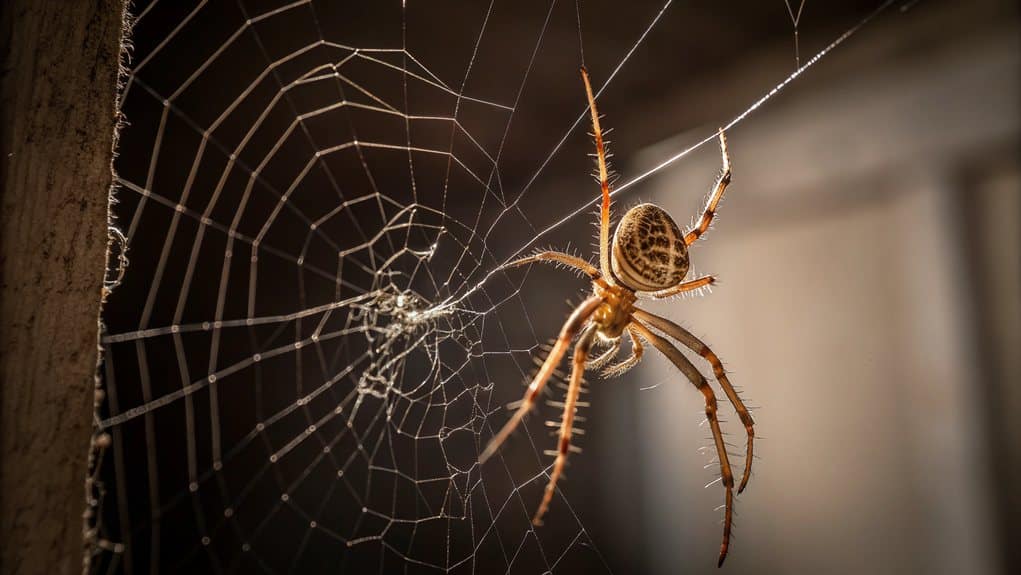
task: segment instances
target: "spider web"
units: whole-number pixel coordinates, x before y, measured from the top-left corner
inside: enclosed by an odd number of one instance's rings
[[[93,572],[301,572],[313,570],[497,572],[611,571],[597,541],[563,492],[556,497],[550,527],[535,531],[529,521],[547,477],[546,438],[539,425],[525,427],[507,451],[482,470],[477,454],[504,417],[503,404],[516,396],[559,318],[538,317],[524,274],[499,271],[502,264],[534,247],[594,204],[596,187],[587,187],[565,204],[550,200],[542,177],[566,157],[571,137],[587,150],[584,104],[575,71],[585,53],[585,5],[553,2],[526,8],[494,3],[473,7],[388,3],[359,7],[312,1],[155,1],[135,6],[133,58],[123,87],[115,214],[126,239],[129,269],[104,310],[104,401],[97,415],[98,433],[109,434],[109,447],[95,454]],[[550,126],[542,142],[524,140],[514,131],[554,93],[540,76],[562,77],[577,115]],[[602,93],[657,31],[672,1],[634,12],[626,49],[614,55],[596,92]],[[802,64],[796,51],[795,72],[724,126],[737,124],[891,3],[886,1]],[[570,59],[551,67],[552,28],[578,27]],[[712,133],[616,188],[618,195],[716,137]],[[796,34],[804,6],[786,2],[786,9]],[[502,25],[516,9],[515,22],[528,21],[527,30]],[[434,40],[441,34],[453,36],[444,49]]]

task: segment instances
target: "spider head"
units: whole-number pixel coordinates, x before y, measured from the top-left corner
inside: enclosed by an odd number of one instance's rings
[[[687,273],[689,266],[688,252],[683,233],[666,211],[653,204],[645,203],[632,207],[619,222],[613,238],[611,256],[611,268],[614,276],[619,283],[635,291],[655,291],[669,288],[681,283]]]

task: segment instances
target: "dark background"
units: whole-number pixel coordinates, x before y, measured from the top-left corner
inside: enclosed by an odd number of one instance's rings
[[[473,465],[479,448],[507,415],[499,407],[518,398],[540,344],[551,338],[586,284],[562,271],[539,269],[495,275],[477,292],[468,289],[546,228],[596,197],[585,122],[568,133],[586,107],[577,70],[583,56],[598,89],[662,8],[660,3],[415,3],[310,2],[261,19],[286,2],[138,2],[117,169],[122,185],[114,211],[130,242],[131,268],[105,309],[107,419],[143,405],[140,414],[111,425],[115,446],[105,455],[102,533],[110,548],[95,565],[98,572],[427,572],[441,566],[455,572],[711,572],[718,547],[721,494],[710,462],[698,395],[657,357],[606,385],[594,378],[582,445],[542,530],[529,529],[553,443],[541,425],[556,412],[548,406],[484,468]],[[1018,539],[1018,427],[1018,322],[1017,13],[1008,3],[989,0],[961,6],[939,1],[894,4],[729,133],[735,178],[714,231],[693,253],[696,271],[722,278],[713,295],[652,306],[708,339],[756,410],[762,442],[754,480],[737,502],[737,536],[725,569],[774,573],[1012,572],[1021,566],[1009,541]],[[599,99],[623,182],[712,134],[836,38],[879,9],[881,2],[806,3],[796,31],[784,2],[672,3]],[[617,198],[622,206],[653,199],[687,225],[720,166],[713,142]],[[591,220],[586,211],[535,242],[590,253]],[[415,312],[454,297],[455,309],[392,335],[387,328],[409,320],[386,307],[413,291]],[[387,295],[290,319],[245,323],[349,300],[370,291]],[[294,80],[320,65],[344,61],[336,77],[292,87]],[[360,48],[407,48],[407,52],[364,52],[322,44],[287,58],[319,40]],[[406,350],[404,364],[384,361]],[[743,442],[731,416],[732,442]],[[391,389],[366,375],[397,381]]]

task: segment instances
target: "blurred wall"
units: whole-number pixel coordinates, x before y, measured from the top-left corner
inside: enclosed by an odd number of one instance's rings
[[[997,573],[1020,567],[1010,541],[1017,541],[1017,499],[1009,493],[1018,474],[1017,424],[1011,421],[1018,404],[1018,236],[1020,208],[1017,164],[1019,51],[1017,20],[997,18],[999,3],[983,3],[981,8],[921,5],[907,19],[888,20],[831,56],[821,77],[809,72],[798,84],[729,134],[735,178],[713,230],[692,252],[694,271],[716,275],[721,283],[710,297],[651,304],[650,309],[679,321],[713,346],[756,411],[759,456],[749,489],[737,501],[736,537],[727,566],[734,573]],[[634,402],[630,422],[640,436],[639,499],[615,500],[622,513],[641,516],[643,544],[654,573],[712,572],[721,530],[722,489],[703,486],[717,476],[716,465],[697,448],[711,445],[702,420],[702,397],[664,360],[656,357],[634,376],[645,389]],[[701,208],[699,190],[707,190],[719,167],[718,150],[710,143],[642,187],[645,197],[622,197],[624,204],[653,198],[684,223]],[[626,172],[632,175],[711,133],[719,119],[707,119],[707,125],[651,148]],[[744,435],[735,415],[726,411],[734,453],[743,451]],[[730,86],[753,74],[754,62],[719,81]],[[690,107],[690,95],[676,94],[676,101]],[[749,103],[733,102],[733,116]]]

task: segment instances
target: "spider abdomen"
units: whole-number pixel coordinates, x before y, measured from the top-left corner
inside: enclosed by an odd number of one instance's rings
[[[680,283],[687,273],[689,265],[688,254],[683,234],[667,212],[655,205],[646,203],[638,205],[628,210],[615,231],[611,256],[611,266],[613,274],[620,283],[636,291],[656,291],[672,287]]]

